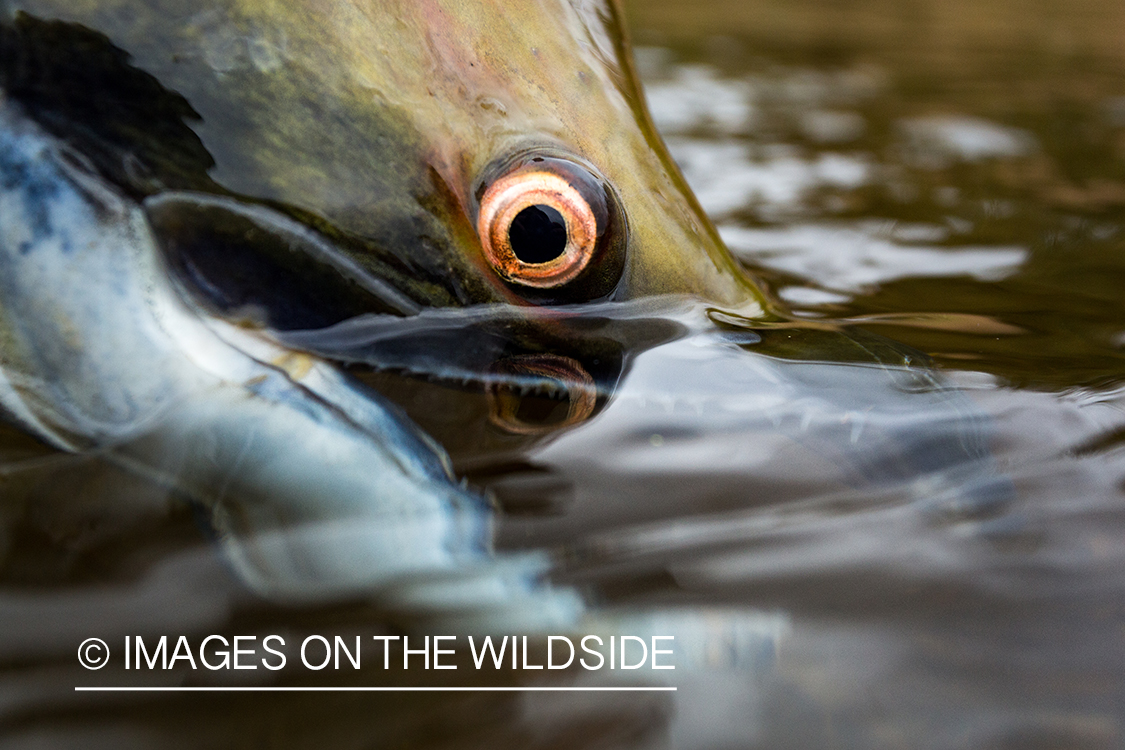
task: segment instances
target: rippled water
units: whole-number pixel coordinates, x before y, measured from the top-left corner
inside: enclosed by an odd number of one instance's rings
[[[6,434],[0,610],[0,697],[5,744],[14,747],[369,747],[593,747],[1106,748],[1125,744],[1125,63],[1097,41],[1037,45],[952,31],[909,44],[928,22],[857,6],[854,27],[805,24],[804,5],[775,18],[769,5],[684,12],[685,4],[658,3],[634,7],[639,59],[654,119],[702,203],[737,256],[810,326],[757,326],[692,305],[605,312],[582,336],[597,344],[598,416],[573,430],[512,432],[489,421],[497,395],[479,382],[480,362],[436,378],[356,371],[399,404],[450,451],[457,472],[495,497],[501,572],[485,570],[479,587],[439,581],[330,605],[272,604],[247,590],[207,534],[215,530],[163,490],[96,460],[55,457],[15,433]],[[606,633],[677,633],[686,652],[677,672],[651,676],[489,674],[486,684],[667,684],[675,694],[75,695],[72,686],[98,680],[175,685],[191,674],[87,673],[74,664],[75,645],[92,634],[116,644],[127,634],[376,634],[456,630],[460,599],[490,600],[493,632],[542,632],[551,626]],[[449,684],[415,671],[294,674],[289,684]],[[265,684],[260,672],[206,677],[214,684]],[[1022,16],[1017,25],[1031,42],[1055,37]],[[340,332],[342,350],[375,333],[364,329]],[[934,358],[939,376],[916,368],[919,351]],[[441,320],[425,325],[441,342]]]

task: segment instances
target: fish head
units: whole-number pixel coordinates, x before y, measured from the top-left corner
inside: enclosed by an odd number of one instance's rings
[[[175,159],[140,156],[148,183],[122,172],[122,178],[143,194],[148,214],[181,278],[220,312],[253,320],[281,332],[320,330],[373,313],[413,316],[424,310],[504,305],[524,311],[419,334],[406,328],[397,348],[381,337],[377,346],[329,346],[325,337],[283,335],[287,342],[331,359],[452,381],[476,381],[489,428],[523,436],[581,422],[605,405],[632,353],[675,335],[667,320],[590,335],[591,303],[636,303],[653,297],[691,296],[753,318],[767,314],[762,292],[726,250],[651,124],[616,4],[563,0],[509,3],[235,2],[214,11],[172,20],[118,27],[112,40],[196,114],[183,118],[205,159],[179,173],[160,166]],[[548,394],[540,409],[555,415],[539,424],[514,416],[527,413],[528,390]],[[156,157],[170,148],[157,143]]]
[[[475,380],[481,392],[496,384],[568,393],[562,424],[597,410],[614,388],[631,353],[669,337],[669,323],[591,337],[590,303],[639,303],[655,297],[692,297],[754,319],[771,313],[765,296],[724,247],[651,124],[616,4],[599,0],[530,0],[524,3],[345,0],[219,0],[202,9],[167,0],[8,0],[15,11],[5,33],[19,64],[8,66],[4,87],[112,183],[142,203],[172,269],[189,295],[217,314],[275,333],[322,330],[368,315],[410,317],[429,309],[507,306],[518,312],[426,340],[445,360],[419,355],[419,346],[342,351],[317,337],[302,336],[300,349],[341,361],[453,380]],[[489,401],[488,415],[519,409],[502,399]],[[530,427],[500,419],[520,434]]]
[[[362,312],[410,313],[422,308],[501,303],[542,306],[687,294],[755,314],[766,308],[762,294],[725,249],[650,123],[616,4],[602,0],[530,0],[521,3],[351,0],[219,0],[203,8],[168,0],[8,0],[16,39],[7,45],[25,58],[8,70],[37,72],[3,86],[30,99],[103,174],[139,199],[153,199],[153,224],[226,312],[264,308],[266,322],[274,328],[313,328]],[[304,249],[281,262],[273,243]]]

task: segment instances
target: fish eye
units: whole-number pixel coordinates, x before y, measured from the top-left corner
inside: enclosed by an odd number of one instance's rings
[[[548,171],[530,170],[505,176],[492,184],[483,195],[478,227],[487,259],[500,276],[514,283],[541,288],[552,288],[566,284],[580,274],[593,256],[598,232],[596,219],[586,199],[560,175]]]
[[[510,162],[498,177],[481,185],[477,194],[480,200],[477,227],[485,258],[500,278],[517,287],[545,290],[559,289],[581,279],[593,280],[593,285],[587,284],[585,297],[602,296],[615,285],[623,264],[621,256],[623,225],[615,198],[608,185],[589,168],[568,159],[525,155],[514,163]]]

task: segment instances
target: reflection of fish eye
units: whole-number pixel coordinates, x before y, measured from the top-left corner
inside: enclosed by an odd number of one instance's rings
[[[477,193],[480,201],[477,225],[485,257],[497,274],[507,282],[518,287],[549,290],[571,285],[585,287],[583,298],[606,296],[616,284],[623,266],[624,229],[616,199],[606,183],[589,169],[569,159],[526,155],[506,165],[507,169],[494,179],[483,183]]]
[[[487,390],[490,409],[490,421],[508,432],[529,435],[549,433],[581,423],[590,417],[596,408],[597,388],[593,378],[580,363],[569,357],[552,354],[516,355],[494,363],[491,370],[500,379],[490,383]]]

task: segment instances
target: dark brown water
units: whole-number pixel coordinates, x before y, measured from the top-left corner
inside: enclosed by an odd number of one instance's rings
[[[278,606],[249,593],[205,538],[208,526],[164,491],[89,459],[59,458],[14,433],[5,435],[0,573],[0,731],[9,747],[477,747],[1109,748],[1125,746],[1125,56],[1122,12],[1109,4],[716,2],[634,2],[629,9],[654,119],[731,249],[802,317],[846,322],[927,352],[959,391],[940,390],[879,367],[818,361],[816,340],[785,330],[716,346],[687,337],[637,356],[596,420],[567,432],[514,436],[489,424],[487,394],[386,375],[370,378],[449,448],[459,471],[498,498],[500,548],[544,555],[553,585],[497,617],[493,632],[534,633],[525,610],[565,609],[576,592],[590,612],[579,632],[674,633],[695,654],[673,672],[645,675],[511,672],[361,670],[220,672],[81,670],[73,656],[82,639],[97,635],[119,650],[125,636],[283,635],[290,644],[306,635],[439,634],[457,631],[443,611],[402,605],[411,592],[329,606]],[[677,693],[74,694],[74,685],[672,685]],[[690,326],[700,311],[673,310],[666,316]]]

